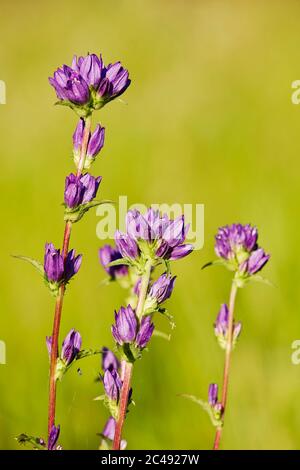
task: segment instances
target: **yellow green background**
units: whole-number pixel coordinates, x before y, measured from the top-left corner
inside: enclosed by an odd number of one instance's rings
[[[135,366],[133,383],[136,406],[131,408],[124,430],[129,449],[210,449],[213,441],[213,429],[206,414],[195,404],[177,396],[181,393],[190,393],[206,399],[208,383],[221,381],[223,354],[215,341],[212,325],[221,303],[228,300],[231,274],[217,267],[201,271],[201,266],[214,257],[213,238],[218,226],[236,221],[256,223],[260,233],[260,242],[273,256],[264,273],[277,287],[252,284],[238,293],[236,316],[243,324],[243,331],[233,358],[228,407],[222,447],[236,449],[300,448],[300,367],[291,364],[291,343],[300,337],[299,284],[299,201],[300,107],[291,103],[292,82],[300,78],[300,4],[295,1],[219,1],[173,0],[57,1],[47,2],[2,0],[0,22],[0,77],[7,85],[7,105],[0,105],[1,197],[0,268],[0,337],[7,345],[7,365],[0,365],[0,449],[19,448],[13,437],[22,432],[45,437],[47,420],[48,361],[44,337],[51,332],[54,301],[33,268],[12,258],[13,253],[42,259],[45,241],[61,244],[63,228],[62,200],[65,175],[73,170],[71,138],[77,118],[70,109],[53,106],[56,95],[46,80],[60,64],[70,63],[73,53],[101,52],[106,63],[120,59],[130,72],[132,84],[124,96],[125,103],[114,101],[93,117],[106,127],[106,145],[92,171],[102,175],[101,197],[117,201],[119,195],[127,195],[130,203],[205,203],[205,248],[172,265],[179,279],[168,309],[175,315],[177,325],[170,343],[154,337],[150,349]],[[101,286],[104,275],[98,261],[97,216],[92,210],[73,230],[71,246],[84,255],[83,266],[67,290],[61,330],[63,337],[72,326],[81,331],[84,347],[113,346],[110,331],[114,309],[122,305],[124,293],[117,285]],[[81,362],[82,375],[77,375],[75,366],[59,386],[57,420],[61,425],[61,444],[66,449],[96,449],[107,412],[94,397],[102,393],[101,385],[93,382],[100,368],[98,356]],[[159,325],[168,333],[168,323]]]

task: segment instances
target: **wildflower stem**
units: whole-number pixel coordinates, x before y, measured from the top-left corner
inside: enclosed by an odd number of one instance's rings
[[[126,413],[127,409],[129,392],[131,387],[131,380],[132,376],[133,364],[124,360],[121,365],[122,372],[121,377],[123,383],[120,395],[119,410],[119,416],[116,425],[114,440],[113,445],[113,450],[120,450],[120,446],[123,426],[125,421]],[[151,275],[152,263],[150,259],[146,263],[144,272],[141,283],[137,307],[136,310],[136,314],[139,319],[141,319],[143,312]]]
[[[55,423],[56,405],[56,380],[55,376],[57,360],[58,356],[59,356],[58,345],[60,326],[65,290],[65,283],[60,286],[56,300],[52,334],[52,344],[50,362],[49,387],[48,416],[48,438],[50,435],[51,429]],[[86,120],[81,150],[80,160],[77,171],[77,178],[81,175],[84,165],[91,125],[91,119],[89,116]],[[69,247],[72,225],[71,221],[67,221],[65,225],[62,249],[62,255],[65,262],[67,256]]]
[[[233,340],[234,317],[234,313],[235,301],[238,287],[237,286],[235,280],[233,280],[230,295],[229,305],[228,328],[228,334],[225,355],[225,360],[223,376],[222,395],[221,399],[222,413],[222,421],[224,424],[224,416],[226,407],[228,391],[229,373],[230,367],[232,346]],[[222,427],[218,427],[216,432],[213,450],[218,450],[219,448],[222,432]]]

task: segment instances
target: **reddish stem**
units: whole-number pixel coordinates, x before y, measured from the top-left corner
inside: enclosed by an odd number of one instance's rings
[[[123,382],[120,399],[119,406],[119,418],[117,422],[115,432],[113,446],[113,450],[120,450],[121,439],[122,435],[122,431],[126,415],[129,394],[132,374],[133,364],[126,361],[122,361],[123,369]]]
[[[229,374],[231,358],[232,344],[233,339],[234,319],[234,310],[235,302],[237,291],[237,286],[234,280],[231,289],[229,304],[228,329],[227,346],[226,344],[225,359],[223,376],[222,395],[221,401],[222,411],[222,421],[224,424],[224,418],[226,407],[228,391]],[[222,432],[222,427],[217,428],[215,438],[213,450],[217,450],[219,449]]]
[[[59,292],[56,300],[52,336],[52,344],[50,362],[49,389],[48,418],[48,438],[50,435],[51,429],[55,423],[56,403],[56,381],[55,376],[57,359],[59,355],[58,344],[61,318],[65,289],[65,285],[63,284],[59,287]],[[80,160],[77,169],[77,177],[80,177],[83,170],[89,138],[91,126],[91,117],[87,117],[85,121],[85,127],[82,142]],[[67,221],[65,225],[63,243],[62,254],[64,262],[68,253],[71,233],[72,223]]]

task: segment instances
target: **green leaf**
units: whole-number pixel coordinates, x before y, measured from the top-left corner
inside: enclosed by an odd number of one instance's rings
[[[206,263],[201,268],[201,270],[202,270],[208,267],[213,266],[224,266],[228,269],[233,270],[228,267],[228,263],[225,262],[227,261],[221,260],[217,260]]]
[[[98,350],[90,349],[86,349],[84,350],[80,350],[77,355],[76,357],[76,361],[84,358],[87,357],[94,356],[92,355],[102,354],[102,349]]]
[[[221,418],[217,418],[214,413],[213,409],[208,402],[202,400],[192,395],[186,394],[180,394],[181,397],[188,399],[192,401],[201,407],[209,416],[213,425],[218,428],[222,427],[223,424]]]
[[[18,255],[12,255],[14,258],[22,260],[27,262],[34,266],[40,273],[43,277],[44,275],[44,268],[42,263],[36,260],[29,257]]]
[[[171,334],[168,334],[159,330],[155,329],[154,328],[153,335],[154,336],[155,336],[165,339],[166,341],[170,341],[171,339]]]
[[[111,267],[123,265],[129,265],[127,266],[131,265],[131,261],[128,259],[124,258],[120,258],[111,262],[106,266]]]
[[[251,282],[251,281],[256,282],[263,283],[271,287],[276,287],[276,285],[266,278],[265,278],[260,275],[253,275],[248,278],[248,281]]]

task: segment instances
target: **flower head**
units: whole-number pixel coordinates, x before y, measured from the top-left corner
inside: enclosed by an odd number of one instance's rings
[[[115,325],[112,326],[112,333],[114,338],[119,345],[123,345],[125,343],[132,343],[136,336],[137,328],[138,324],[136,315],[134,311],[130,305],[126,307],[121,307],[119,311],[115,313]]]
[[[115,239],[117,246],[123,257],[131,259],[137,259],[143,251],[149,255],[154,259],[168,259],[172,260],[179,259],[189,254],[193,249],[193,245],[184,243],[189,227],[184,221],[184,216],[180,216],[174,220],[170,220],[166,214],[161,216],[159,212],[150,208],[144,216],[137,210],[131,210],[127,213],[126,220],[126,233],[116,232]]]
[[[82,261],[82,255],[77,255],[77,257],[74,249],[70,250],[68,253],[65,261],[64,280],[67,282],[77,273],[81,265]]]
[[[49,77],[49,81],[55,90],[60,103],[66,104],[77,111],[80,116],[85,116],[89,114],[94,110],[102,107],[109,101],[122,94],[130,84],[129,74],[127,70],[123,68],[120,62],[104,66],[102,58],[94,54],[89,54],[84,57],[78,57],[74,56],[71,66],[64,65],[55,71],[53,77]]]
[[[257,228],[252,226],[249,224],[244,225],[240,224],[232,224],[220,228],[215,238],[216,241],[215,248],[216,253],[219,257],[224,259],[230,268],[237,271],[244,276],[250,276],[258,272],[266,264],[271,255],[267,255],[261,247],[260,249],[257,242],[258,238],[258,233]]]
[[[99,249],[99,258],[102,265],[109,276],[114,279],[128,275],[128,267],[124,265],[110,266],[108,265],[112,262],[122,258],[121,253],[115,248],[110,245],[105,245]]]

